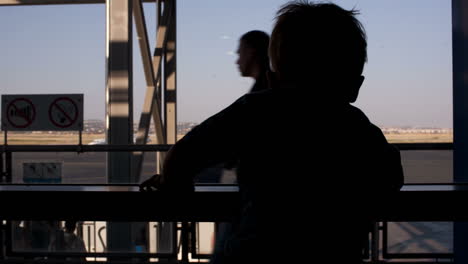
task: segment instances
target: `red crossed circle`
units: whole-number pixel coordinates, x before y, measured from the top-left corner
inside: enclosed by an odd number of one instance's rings
[[[53,101],[49,107],[49,118],[52,123],[56,126],[62,128],[66,128],[72,126],[78,119],[78,114],[79,110],[78,107],[75,102],[71,99],[67,97],[59,97]],[[66,121],[66,122],[62,124],[54,120],[53,115],[55,111],[59,111],[59,112]],[[67,109],[63,109],[63,105],[60,105],[59,103],[71,105],[72,106],[74,110],[74,114],[70,115],[71,114],[67,112]]]

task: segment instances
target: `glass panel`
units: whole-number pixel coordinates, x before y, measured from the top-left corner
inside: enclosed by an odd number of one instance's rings
[[[395,132],[390,140],[396,142],[426,142],[451,141],[452,115],[452,43],[451,1],[435,0],[384,0],[380,1],[368,0],[333,0],[344,8],[360,10],[359,18],[366,30],[368,39],[368,62],[365,66],[364,74],[366,79],[362,87],[356,105],[362,109],[377,126]],[[178,17],[181,21],[178,25],[178,50],[179,120],[186,121],[200,122],[228,105],[249,90],[253,82],[252,78],[241,77],[236,66],[238,39],[247,31],[255,29],[271,32],[275,11],[288,0],[253,1],[242,0],[229,3],[212,1],[203,5],[190,1],[180,1],[178,5]],[[247,24],[239,23],[238,17],[240,13],[247,18],[251,18]],[[445,130],[443,136],[437,133],[441,130]],[[428,133],[428,129],[436,130]],[[211,10],[217,10],[216,15]],[[213,24],[213,19],[219,22]]]
[[[101,249],[102,250],[103,246],[96,243],[96,236],[90,234],[91,226],[89,222],[61,221],[11,221],[11,250],[15,253],[33,253],[44,254],[53,252],[56,253],[91,253]],[[83,259],[84,255],[76,258]],[[96,228],[95,224],[91,227]]]
[[[218,234],[217,232],[215,238],[215,223],[200,222],[202,223],[197,223],[196,233],[197,231],[196,252],[198,254],[212,254],[214,249],[214,244],[217,239],[221,239]],[[222,224],[226,224],[224,223],[219,223]]]
[[[18,253],[30,253],[40,255],[58,255],[65,253],[79,253],[98,254],[97,256],[104,256],[115,253],[122,253],[126,252],[133,253],[168,254],[174,254],[175,237],[174,235],[175,229],[173,223],[140,222],[125,223],[121,222],[69,221],[13,221],[10,223],[11,229],[10,238],[7,242],[10,247],[13,254]],[[76,254],[83,258],[87,254]]]
[[[377,1],[368,0],[364,1],[335,1],[349,8],[355,7],[361,14],[359,18],[366,29],[368,40],[368,60],[364,70],[365,81],[361,89],[356,105],[362,109],[374,123],[385,130],[395,132],[386,134],[391,142],[452,142],[452,40],[451,1],[417,0],[409,2],[402,0],[393,0]]]
[[[235,169],[226,167],[226,164],[219,164],[219,165],[204,169],[204,170],[197,174],[195,178],[195,182],[201,184],[229,184],[234,183],[236,182],[236,178]]]
[[[405,178],[405,183],[453,183],[453,151],[449,150],[435,150],[433,151],[400,151],[401,155]]]
[[[418,254],[433,253],[453,253],[453,223],[449,222],[390,222],[388,225],[388,233],[389,235],[387,243],[388,243],[387,252],[391,254]]]

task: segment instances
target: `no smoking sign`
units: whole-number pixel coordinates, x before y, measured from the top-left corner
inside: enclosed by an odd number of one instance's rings
[[[83,130],[83,94],[48,94],[46,95],[2,95],[2,130],[9,130],[36,131],[42,131],[47,130],[51,131],[62,130]]]
[[[79,111],[77,104],[73,100],[68,97],[59,97],[52,102],[49,107],[49,119],[51,123],[60,128],[66,128],[71,126],[77,122]]]

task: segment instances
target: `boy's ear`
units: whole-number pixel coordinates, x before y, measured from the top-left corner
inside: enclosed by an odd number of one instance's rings
[[[364,81],[365,77],[363,76],[359,76],[358,78],[354,78],[351,82],[350,88],[348,96],[349,96],[348,99],[349,103],[353,103],[356,101],[359,94],[359,91]]]

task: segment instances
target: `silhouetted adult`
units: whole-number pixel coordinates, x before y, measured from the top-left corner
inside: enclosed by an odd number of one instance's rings
[[[236,63],[242,77],[252,77],[255,82],[248,92],[258,92],[270,88],[268,83],[269,63],[270,63],[268,53],[269,43],[270,39],[269,35],[265,32],[257,30],[253,30],[244,34],[240,37],[237,51],[238,57]],[[232,183],[235,176],[235,168],[237,165],[238,160],[232,160],[234,161],[227,162],[223,165],[224,169],[219,183]]]
[[[63,229],[59,228],[60,224],[59,222],[55,222],[51,223],[51,226],[55,225],[55,229],[51,235],[51,238],[49,246],[49,251],[54,252],[63,252],[84,253],[86,252],[86,248],[83,240],[74,233],[76,229],[77,221],[65,221],[65,225]],[[86,257],[65,257],[64,260],[81,261],[78,263],[82,263],[86,262]]]
[[[257,92],[269,88],[267,78],[267,74],[269,70],[269,60],[268,51],[270,38],[268,34],[262,31],[257,30],[253,30],[244,34],[240,37],[237,52],[238,57],[236,61],[241,76],[246,77],[252,77],[255,82],[248,92]],[[196,181],[199,183],[231,183],[235,181],[235,168],[237,165],[237,160],[232,160],[203,170],[203,171],[196,176]]]
[[[257,92],[268,88],[267,79],[267,72],[269,69],[269,59],[268,55],[269,39],[270,39],[268,34],[262,31],[256,30],[248,32],[241,36],[237,52],[238,56],[236,63],[238,66],[241,76],[254,78],[255,82],[249,92]]]
[[[143,188],[153,185],[164,191],[193,190],[192,176],[201,169],[224,160],[239,159],[238,178],[242,206],[239,219],[234,220],[232,236],[225,242],[223,255],[218,258],[223,263],[269,263],[275,261],[283,263],[361,263],[363,247],[370,229],[371,220],[367,213],[380,199],[391,196],[402,187],[403,176],[399,152],[388,143],[379,128],[372,124],[363,112],[350,104],[356,100],[363,80],[362,71],[367,58],[365,31],[355,16],[358,12],[345,10],[334,4],[326,3],[316,4],[302,1],[287,3],[278,11],[277,18],[271,37],[269,52],[271,61],[273,89],[247,94],[219,113],[209,118],[191,131],[168,152],[161,177],[155,177],[142,184]]]
[[[85,244],[82,238],[75,234],[75,231],[77,226],[77,222],[75,221],[65,221],[64,234],[64,239],[66,247],[66,250],[72,252],[78,252],[82,253],[87,251],[86,248]],[[80,260],[86,260],[85,258],[81,258]]]
[[[270,38],[268,34],[262,31],[257,30],[253,30],[244,34],[240,37],[237,52],[238,58],[236,62],[241,76],[246,77],[250,77],[254,79],[254,83],[248,92],[258,92],[269,88],[267,78],[267,74],[269,70],[269,60],[268,51]],[[224,246],[225,242],[232,234],[232,224],[223,222],[216,225],[216,242],[213,256],[211,260],[212,264],[223,262],[223,259],[218,259],[223,257]],[[236,176],[236,172],[238,164],[238,160],[227,161],[223,164],[222,168],[218,167],[220,174],[219,183],[233,183],[237,182]]]

